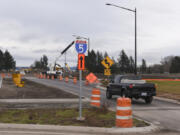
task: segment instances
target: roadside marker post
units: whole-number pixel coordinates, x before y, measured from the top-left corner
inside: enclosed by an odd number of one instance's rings
[[[78,62],[79,78],[79,83],[80,87],[79,96],[79,118],[78,116],[77,120],[84,120],[84,118],[82,116],[82,70],[86,69],[85,68],[85,56],[84,54],[87,50],[87,45],[86,41],[78,40],[76,40],[75,45],[76,50],[78,54]]]

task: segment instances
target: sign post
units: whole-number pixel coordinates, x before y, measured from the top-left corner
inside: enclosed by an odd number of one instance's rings
[[[85,68],[85,57],[84,53],[86,52],[87,48],[87,46],[86,41],[77,40],[75,46],[76,50],[78,53],[78,62],[79,78],[79,83],[80,87],[79,96],[79,117],[76,119],[80,120],[84,120],[84,118],[82,116],[82,70],[86,69]]]

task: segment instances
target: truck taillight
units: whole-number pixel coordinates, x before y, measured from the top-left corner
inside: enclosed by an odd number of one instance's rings
[[[133,84],[131,84],[130,83],[129,88],[133,88]]]

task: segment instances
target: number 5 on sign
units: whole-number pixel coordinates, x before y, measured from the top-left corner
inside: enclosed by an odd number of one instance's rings
[[[84,54],[85,53],[87,49],[87,45],[86,41],[77,40],[75,46],[77,52],[81,54]]]

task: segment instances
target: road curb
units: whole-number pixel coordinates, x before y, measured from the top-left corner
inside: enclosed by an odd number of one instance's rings
[[[180,102],[176,100],[172,99],[165,98],[161,97],[156,97],[158,96],[154,97],[154,99],[167,102],[178,104],[180,105]]]
[[[33,129],[33,132],[38,131],[54,132],[58,132],[75,133],[85,133],[98,134],[102,134],[115,135],[121,133],[147,133],[151,132],[160,131],[161,129],[162,128],[152,124],[150,126],[146,127],[142,127],[124,128],[117,128],[115,127],[111,128],[107,128],[91,127],[73,126],[61,126],[49,125],[45,125],[27,124],[6,124],[0,123],[0,129],[14,130],[30,130],[32,132]]]

